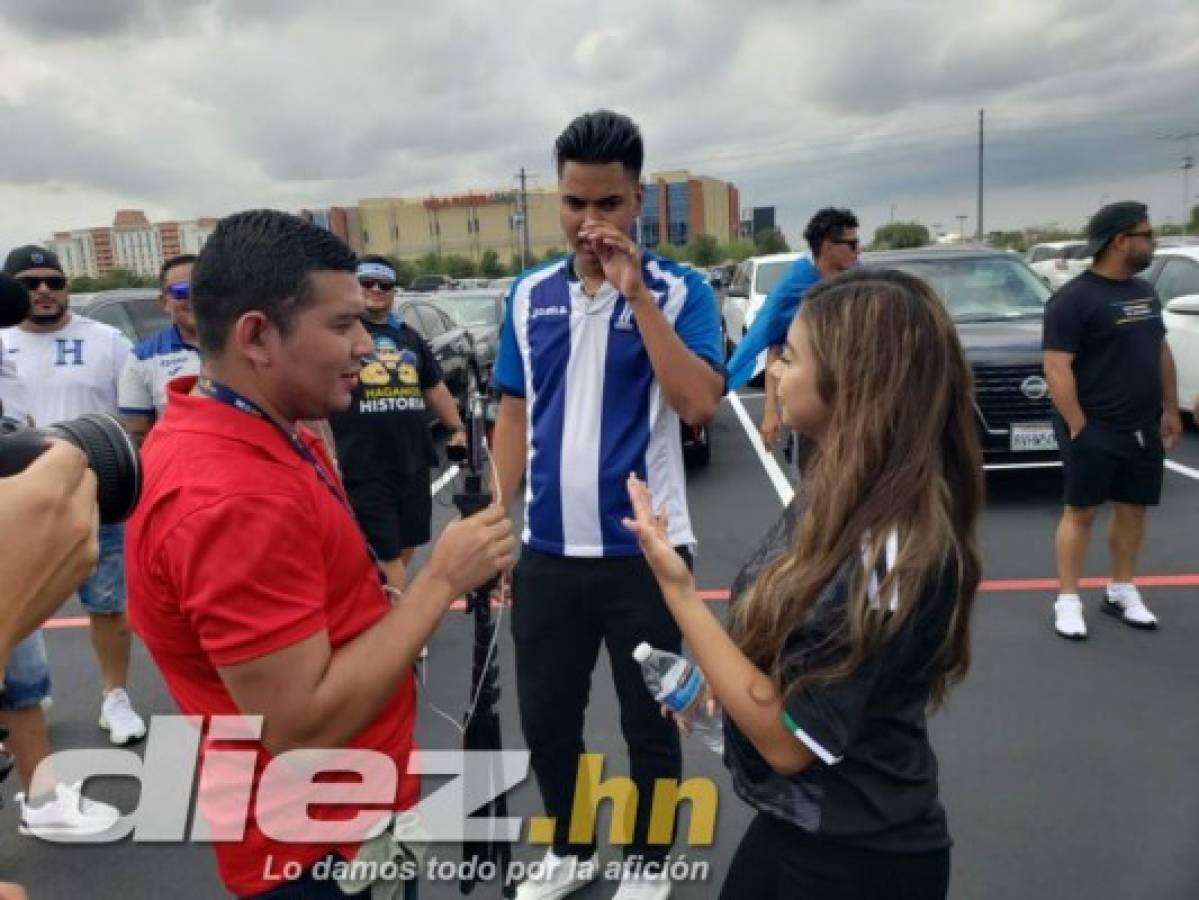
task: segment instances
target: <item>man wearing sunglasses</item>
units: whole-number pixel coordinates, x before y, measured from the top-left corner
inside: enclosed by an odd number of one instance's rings
[[[187,253],[166,260],[160,270],[160,289],[159,302],[170,318],[172,323],[136,346],[124,366],[119,387],[119,408],[123,424],[139,447],[156,420],[162,417],[166,402],[166,384],[174,378],[199,375],[201,365],[195,319],[190,300],[190,285],[192,269],[197,257]]]
[[[857,264],[860,249],[857,218],[850,210],[829,207],[819,210],[809,221],[803,233],[812,255],[798,258],[764,301],[749,330],[728,362],[728,389],[733,390],[747,383],[755,374],[757,357],[764,349],[767,353],[766,366],[767,374],[786,341],[786,334],[804,295],[818,282],[854,268]],[[764,414],[759,430],[765,447],[772,449],[777,439],[780,425],[776,383],[767,375],[765,382]]]
[[[69,308],[68,282],[56,254],[33,244],[13,249],[4,262],[4,272],[26,285],[31,295],[31,313],[21,325],[0,332],[7,367],[15,371],[28,405],[26,412],[36,425],[42,427],[90,413],[117,414],[117,384],[132,345],[117,328],[73,314]],[[122,525],[99,527],[99,561],[95,573],[78,588],[78,597],[90,620],[91,641],[103,679],[99,723],[114,744],[121,745],[144,738],[147,729],[126,694],[131,644],[125,613],[124,533]],[[18,655],[15,651],[5,672],[4,723],[11,731],[9,747],[32,768],[49,752],[45,719],[39,704],[50,692],[50,675],[44,644],[36,634]],[[103,823],[114,810],[86,801],[81,805],[77,786],[33,784],[20,803],[23,824],[32,830],[74,830],[77,834]]]
[[[417,547],[429,542],[432,509],[428,469],[438,461],[426,422],[426,407],[431,409],[451,432],[449,443],[465,446],[465,430],[454,399],[444,384],[442,371],[433,352],[421,335],[392,315],[397,275],[386,257],[370,255],[361,259],[356,272],[366,308],[362,321],[372,339],[374,351],[364,362],[349,408],[330,417],[341,472],[355,515],[380,563],[389,584],[400,589],[406,584],[406,569]]]
[[[1154,630],[1159,622],[1143,601],[1132,578],[1144,535],[1146,508],[1160,503],[1164,454],[1178,443],[1181,431],[1175,364],[1167,343],[1161,304],[1153,286],[1136,276],[1151,263],[1156,247],[1145,204],[1121,201],[1102,208],[1089,220],[1085,255],[1094,257],[1090,268],[1061,287],[1048,302],[1043,323],[1043,364],[1055,411],[1054,424],[1062,459],[1065,508],[1055,537],[1060,590],[1054,604],[1054,629],[1062,637],[1078,641],[1088,636],[1078,584],[1093,525],[1102,507],[1111,501],[1112,515],[1109,538],[1111,575],[1099,608],[1128,626]]]

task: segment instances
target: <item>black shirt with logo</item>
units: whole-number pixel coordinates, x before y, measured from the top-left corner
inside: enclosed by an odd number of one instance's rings
[[[818,757],[800,773],[788,777],[773,770],[731,720],[725,717],[725,764],[731,771],[735,792],[750,805],[816,835],[867,849],[897,853],[921,853],[943,850],[951,845],[945,812],[939,800],[937,760],[929,740],[926,714],[937,653],[946,635],[956,599],[956,565],[947,565],[936,582],[926,587],[904,629],[844,680],[789,691],[784,698],[784,725]],[[834,663],[848,651],[836,637],[848,616],[850,593],[857,578],[866,576],[862,558],[846,560],[812,607],[806,620],[791,636],[783,651],[784,680],[794,683],[800,673]],[[763,569],[790,548],[801,517],[802,501],[797,495],[732,585],[732,603],[739,603]],[[874,596],[887,571],[884,565],[870,584],[872,603],[890,611],[893,599]]]
[[[364,363],[350,406],[343,412],[332,415],[329,420],[335,437],[340,468],[347,486],[379,482],[398,485],[416,476],[427,477],[428,469],[438,462],[428,427],[424,392],[443,381],[443,373],[430,347],[416,331],[390,317],[386,324],[363,322],[374,342],[374,351]]]
[[[1129,431],[1153,425],[1161,415],[1163,400],[1161,365],[1162,342],[1166,333],[1160,302],[1151,284],[1137,277],[1118,282],[1088,270],[1062,286],[1048,302],[1043,325],[1043,350],[1074,353],[1073,366],[1079,402],[1088,420]]]

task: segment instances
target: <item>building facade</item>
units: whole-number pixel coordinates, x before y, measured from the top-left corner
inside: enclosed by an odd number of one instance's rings
[[[130,271],[143,276],[157,276],[164,260],[185,253],[197,254],[215,228],[218,220],[210,217],[187,221],[150,222],[142,210],[118,210],[111,226],[80,229],[55,233],[46,243],[58,256],[68,277],[101,277],[119,269]]]
[[[646,180],[639,235],[642,245],[651,249],[664,244],[685,245],[696,235],[709,235],[721,243],[729,243],[738,236],[740,216],[740,193],[734,184],[705,176],[697,176],[685,170],[652,173]]]
[[[440,256],[458,255],[478,263],[486,252],[494,252],[503,265],[520,256],[525,224],[520,213],[520,196],[516,191],[497,191],[417,198],[366,198],[358,204],[356,229],[347,223],[348,230],[361,236],[359,252],[386,255],[399,259],[414,260],[432,254]],[[565,242],[560,230],[557,189],[538,188],[527,191],[528,204],[527,219],[529,250],[542,258],[550,250],[563,248]]]

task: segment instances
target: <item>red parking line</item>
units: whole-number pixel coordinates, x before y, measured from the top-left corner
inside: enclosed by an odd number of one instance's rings
[[[1058,583],[1056,577],[1035,579],[983,580],[979,588],[980,593],[1012,593],[1056,590]],[[1141,587],[1199,587],[1199,573],[1195,574],[1157,575],[1138,576],[1133,580]],[[86,617],[69,617],[49,620],[43,627],[50,629],[86,628],[90,620]],[[729,590],[705,590],[699,592],[701,599],[711,602],[728,602]],[[1081,580],[1081,588],[1097,588],[1109,583],[1107,578],[1088,577]],[[451,604],[451,609],[460,612],[465,610],[465,600],[460,599]],[[493,600],[492,607],[498,607],[497,603]]]

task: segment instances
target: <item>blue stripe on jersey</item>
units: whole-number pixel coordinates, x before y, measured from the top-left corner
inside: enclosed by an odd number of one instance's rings
[[[639,333],[633,326],[626,299],[620,296],[611,314],[606,351],[600,436],[599,511],[603,543],[606,551],[620,553],[637,548],[636,538],[622,523],[622,519],[632,514],[625,486],[629,472],[635,472],[642,481],[647,479],[645,451],[650,441],[650,394],[654,379],[653,369]],[[627,327],[621,327],[627,317]]]
[[[532,424],[527,516],[530,533],[536,537],[537,548],[560,552],[565,543],[561,487],[562,444],[567,388],[566,372],[571,350],[570,319],[570,293],[564,273],[560,272],[532,288],[525,313],[525,326],[530,356],[535,362],[531,367],[533,404],[529,412]]]

